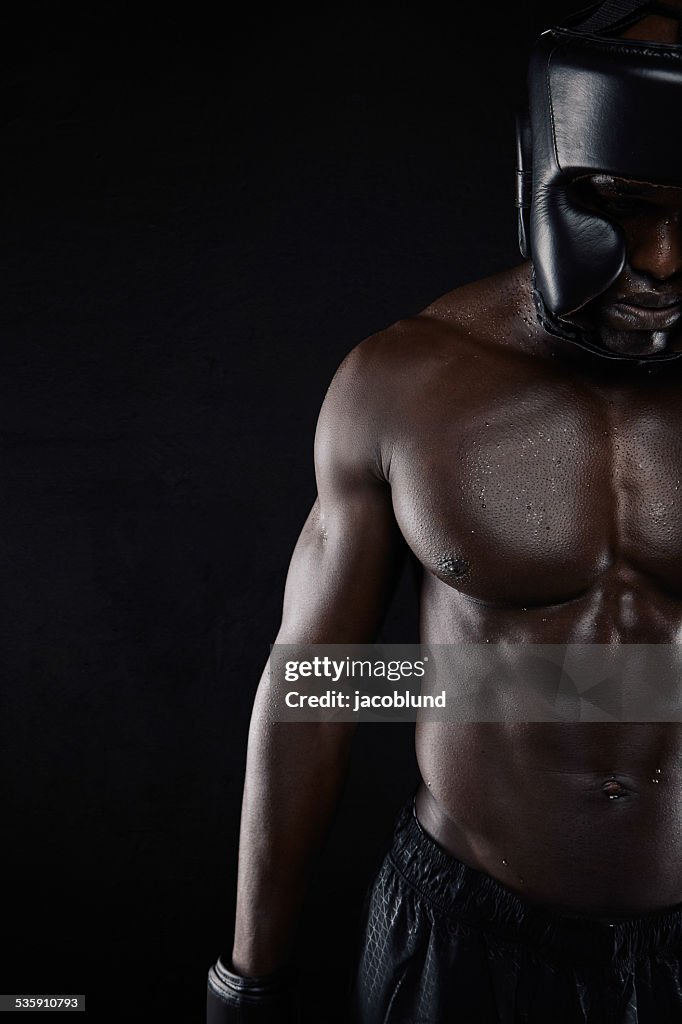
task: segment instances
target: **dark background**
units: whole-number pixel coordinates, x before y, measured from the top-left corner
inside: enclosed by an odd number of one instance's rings
[[[517,263],[513,127],[530,39],[572,5],[535,2],[455,13],[329,9],[309,12],[259,9],[226,23],[194,6],[156,18],[126,4],[76,20],[28,6],[2,37],[3,233],[0,367],[1,725],[3,948],[0,989],[4,993],[86,992],[90,1020],[202,1022],[206,971],[229,940],[234,894],[238,819],[250,705],[278,621],[284,577],[296,536],[314,497],[311,438],[326,387],[341,358],[358,341],[458,285]],[[345,803],[310,898],[302,947],[310,981],[323,993],[322,967],[347,971],[362,896],[416,776],[410,726],[361,726]],[[413,599],[407,579],[385,625],[388,640],[414,639]],[[332,1020],[315,996],[310,1020]]]

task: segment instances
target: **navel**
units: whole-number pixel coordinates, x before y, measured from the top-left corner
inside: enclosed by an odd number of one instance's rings
[[[609,777],[602,785],[602,791],[609,800],[617,800],[627,796],[627,791],[623,785],[614,777]]]

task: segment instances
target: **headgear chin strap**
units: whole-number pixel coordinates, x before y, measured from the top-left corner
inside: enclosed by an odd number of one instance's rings
[[[534,297],[540,322],[552,333],[606,357],[622,361],[659,362],[680,358],[682,352],[644,356],[616,354],[601,346],[598,333],[588,331],[572,321],[570,316],[607,290],[623,271],[626,261],[626,242],[619,225],[580,204],[571,187],[577,177],[602,173],[657,184],[682,186],[682,133],[670,124],[671,113],[682,110],[682,45],[662,44],[610,37],[654,10],[680,19],[682,11],[634,0],[609,0],[542,34],[533,52],[528,73],[529,109],[517,118],[519,244],[523,256],[532,258]]]

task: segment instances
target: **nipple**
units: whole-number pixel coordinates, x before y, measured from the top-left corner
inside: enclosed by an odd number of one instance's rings
[[[458,579],[467,575],[470,568],[469,562],[465,559],[455,554],[448,553],[439,555],[436,561],[436,566],[439,572],[445,575],[451,576]]]
[[[602,786],[602,790],[609,800],[616,800],[627,794],[625,788],[614,778],[609,778]]]

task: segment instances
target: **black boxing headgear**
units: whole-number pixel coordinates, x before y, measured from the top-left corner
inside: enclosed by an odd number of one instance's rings
[[[606,217],[581,205],[571,188],[575,178],[601,173],[662,185],[682,185],[682,133],[671,122],[671,115],[682,110],[682,46],[613,38],[615,34],[654,10],[679,19],[682,11],[635,0],[609,0],[542,34],[532,53],[528,76],[529,109],[517,119],[519,242],[522,254],[532,260],[536,309],[543,326],[552,333],[610,358],[658,361],[678,358],[682,353],[645,356],[628,356],[612,353],[599,344],[599,338],[573,322],[570,316],[608,289],[620,275],[626,263],[626,242],[621,229]]]

